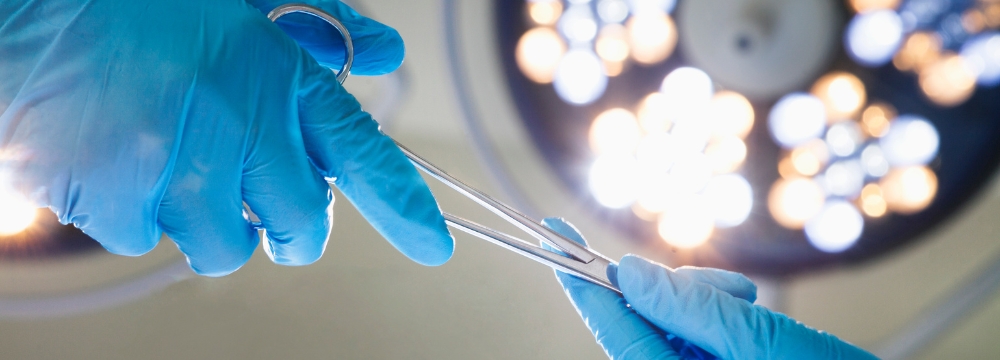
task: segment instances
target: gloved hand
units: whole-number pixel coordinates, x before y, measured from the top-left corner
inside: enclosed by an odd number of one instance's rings
[[[828,334],[810,328],[784,315],[753,304],[756,297],[756,286],[741,274],[718,269],[687,267],[671,269],[633,255],[627,255],[618,264],[615,279],[623,295],[558,271],[556,275],[571,301],[610,359],[700,359],[716,357],[724,359],[876,359],[874,355]],[[582,244],[587,243],[573,226],[558,218],[550,218],[543,221],[544,225]]]
[[[284,31],[264,16],[280,2],[260,0],[58,0],[0,1],[0,178],[41,206],[48,206],[63,223],[73,223],[113,253],[138,256],[154,248],[163,231],[177,244],[197,273],[216,277],[235,271],[247,261],[260,240],[243,213],[244,200],[267,228],[264,249],[275,263],[298,266],[316,261],[324,251],[332,223],[333,196],[327,181],[334,183],[377,230],[404,254],[420,264],[435,265],[448,261],[455,246],[436,203],[423,180],[402,153],[321,62],[338,68],[344,62],[340,35],[328,25],[303,14],[280,19]],[[397,31],[362,16],[337,1],[310,0],[342,20],[352,34],[356,53],[354,74],[382,74],[398,68],[405,50]]]

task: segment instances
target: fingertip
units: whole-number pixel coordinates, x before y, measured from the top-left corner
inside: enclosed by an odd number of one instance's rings
[[[675,273],[682,276],[686,276],[691,279],[714,287],[735,297],[746,300],[752,303],[757,299],[757,286],[748,278],[742,274],[722,269],[684,266],[675,269]]]
[[[414,261],[424,266],[439,266],[448,262],[452,257],[454,253],[454,238],[445,228],[440,232],[428,234],[426,238],[417,241],[423,246],[416,246],[401,250],[405,255]]]

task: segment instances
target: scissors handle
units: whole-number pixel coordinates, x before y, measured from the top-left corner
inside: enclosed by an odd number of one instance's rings
[[[547,250],[528,242],[448,213],[443,213],[446,223],[450,226],[491,242],[556,269],[576,276],[612,290],[620,292],[611,280],[608,271],[613,261],[567,238],[484,193],[458,180],[411,151],[398,142],[394,142],[416,167],[481,205],[539,240],[560,250],[570,257]],[[336,28],[345,42],[346,60],[340,71],[334,71],[340,84],[345,81],[353,64],[354,51],[352,38],[347,28],[337,19],[322,9],[307,4],[291,3],[275,7],[267,16],[272,22],[285,15],[293,13],[301,13],[318,17]],[[244,203],[251,225],[260,230],[264,227]]]

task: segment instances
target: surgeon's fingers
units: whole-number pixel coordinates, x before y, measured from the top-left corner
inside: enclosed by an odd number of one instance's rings
[[[620,294],[556,270],[556,275],[567,295],[600,345],[612,359],[682,359],[667,342],[663,333],[648,323],[631,309]],[[586,242],[573,226],[559,218],[547,218],[542,221],[543,225],[585,246]],[[547,245],[542,245],[549,250],[555,250]]]
[[[757,287],[751,280],[742,274],[721,269],[683,266],[674,269],[675,273],[682,276],[686,276],[693,280],[713,286],[735,297],[746,300],[752,303],[757,299]]]
[[[184,128],[185,133],[177,154],[178,159],[158,210],[158,222],[164,233],[172,239],[186,256],[191,268],[198,274],[209,276],[223,276],[237,270],[249,260],[258,243],[257,233],[243,216],[243,202],[239,185],[240,162],[221,162],[214,159],[243,159],[242,148],[228,146],[212,137],[192,136],[193,132],[208,131],[200,126],[212,123],[201,118],[202,121],[189,121],[190,126]],[[216,130],[218,137],[241,136],[237,133],[228,133],[226,128]],[[199,104],[192,104],[192,108],[197,108]]]
[[[324,252],[332,225],[333,194],[329,186],[308,161],[297,121],[293,119],[276,118],[263,120],[256,131],[251,133],[243,173],[243,198],[259,218],[265,229],[264,249],[273,262],[284,265],[305,265],[317,261]]]
[[[623,257],[618,269],[618,281],[625,297],[636,311],[656,326],[691,342],[724,359],[749,358],[870,358],[870,354],[858,348],[845,344],[832,335],[816,331],[786,316],[737,298],[717,288],[695,280],[633,255]]]
[[[455,242],[447,229],[439,207],[429,189],[414,167],[392,140],[381,132],[378,124],[362,109],[356,99],[339,84],[332,73],[305,56],[299,94],[300,123],[306,150],[312,162],[323,176],[334,183],[376,230],[401,252],[416,262],[426,265],[439,265],[451,258]]]
[[[394,29],[371,19],[360,15],[351,8],[339,1],[323,0],[298,1],[315,6],[329,13],[340,21],[349,31],[354,47],[354,62],[350,73],[361,75],[379,75],[391,72],[398,68],[403,61],[405,50],[403,42],[398,32]],[[289,14],[279,19],[276,23],[324,66],[339,70],[345,62],[345,53],[344,42],[340,33],[322,19],[303,14]],[[286,2],[270,0],[248,0],[251,4],[265,13]]]

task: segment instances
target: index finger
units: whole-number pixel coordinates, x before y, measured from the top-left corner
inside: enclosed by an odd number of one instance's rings
[[[414,167],[390,138],[381,132],[379,126],[368,113],[364,112],[357,100],[338,83],[333,73],[305,55],[299,90],[299,121],[307,154],[319,173],[341,190],[347,198],[382,236],[406,256],[423,265],[441,265],[451,258],[455,242],[447,229],[439,207],[429,189]]]

